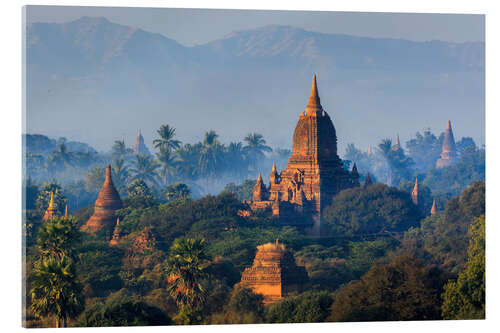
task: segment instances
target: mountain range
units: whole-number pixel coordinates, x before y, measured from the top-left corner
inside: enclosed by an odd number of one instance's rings
[[[32,23],[26,27],[26,131],[84,141],[101,150],[109,150],[114,140],[124,138],[129,145],[134,144],[136,129],[140,127],[149,147],[160,124],[174,125],[181,141],[190,142],[202,139],[204,132],[213,129],[219,134],[221,141],[240,140],[250,132],[261,132],[271,145],[290,148],[293,130],[299,115],[306,105],[313,72],[317,73],[321,101],[336,126],[340,150],[350,141],[365,148],[386,137],[393,138],[398,132],[403,139],[414,135],[416,131],[429,127],[435,132],[443,131],[447,120],[452,119],[456,136],[472,136],[479,144],[484,143],[484,104],[485,44],[480,42],[454,43],[442,41],[417,42],[398,39],[370,38],[313,32],[289,26],[267,26],[250,30],[232,32],[220,39],[202,45],[185,46],[166,36],[111,22],[104,18],[84,17],[68,23]]]

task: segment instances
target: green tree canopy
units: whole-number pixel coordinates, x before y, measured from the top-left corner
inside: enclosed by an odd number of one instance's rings
[[[91,306],[80,316],[79,320],[75,326],[86,327],[101,327],[124,326],[154,326],[167,325],[171,324],[170,318],[158,308],[150,305],[142,301],[129,299],[115,301],[117,302],[96,303]]]
[[[43,256],[56,256],[54,257],[72,256],[74,251],[75,246],[79,241],[81,237],[81,234],[77,227],[78,221],[72,216],[65,217],[55,217],[43,223],[38,231],[37,244],[38,249]]]
[[[444,287],[442,313],[444,319],[485,319],[485,218],[482,214],[479,218],[476,218],[470,229],[470,238],[468,252],[467,266],[465,270],[460,272],[457,280],[448,282]]]
[[[418,209],[413,203],[408,193],[399,190],[380,183],[364,188],[354,188],[341,191],[338,195],[334,197],[332,204],[325,209],[324,214],[324,220],[326,225],[336,234],[352,235],[381,233],[385,231],[393,232],[396,231],[404,231],[411,227],[417,226],[422,215]]]
[[[51,257],[41,260],[36,263],[31,276],[32,281],[31,296],[33,313],[39,317],[46,317],[51,316],[55,317],[55,327],[63,326],[68,318],[72,318],[78,315],[84,309],[84,302],[81,296],[81,287],[76,281],[74,264],[67,256],[58,257]]]
[[[331,309],[330,321],[378,321],[401,320],[433,320],[440,319],[440,294],[443,285],[440,270],[425,265],[423,261],[411,256],[396,257],[393,262],[387,265],[374,265],[359,281],[351,282],[337,293]]]

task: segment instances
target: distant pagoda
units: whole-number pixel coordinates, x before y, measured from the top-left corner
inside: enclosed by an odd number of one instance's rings
[[[433,201],[433,203],[431,209],[430,214],[433,215],[437,213],[436,202],[435,198]]]
[[[118,193],[113,183],[111,173],[111,169],[110,165],[107,165],[106,170],[106,178],[94,206],[94,213],[82,228],[82,230],[93,233],[105,229],[111,230],[116,220],[115,211],[118,209],[122,208],[122,202]]]
[[[419,196],[419,190],[418,179],[417,177],[411,194],[411,198],[414,204],[418,206]]]
[[[448,120],[443,142],[442,147],[441,158],[437,160],[436,164],[436,168],[441,168],[449,166],[456,162],[456,147],[450,120]]]
[[[50,199],[48,207],[44,214],[42,220],[45,221],[49,220],[56,216],[57,216],[57,211],[54,205],[54,199],[53,192],[51,192],[50,195]]]
[[[150,156],[151,154],[144,142],[144,139],[141,133],[141,130],[139,129],[137,134],[135,146],[134,145],[133,152],[135,154],[144,154]]]
[[[399,136],[399,134],[397,134],[396,140],[394,145],[393,148],[394,151],[399,151],[401,148]]]
[[[308,281],[308,276],[304,267],[296,265],[295,260],[292,253],[284,247],[286,245],[279,243],[277,239],[275,243],[269,243],[258,246],[252,267],[245,268],[244,272],[242,273],[241,284],[250,288],[256,293],[263,295],[265,304],[274,302],[293,293],[301,292],[303,288]]]

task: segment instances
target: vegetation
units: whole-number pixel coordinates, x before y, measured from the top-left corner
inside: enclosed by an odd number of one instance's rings
[[[442,315],[444,319],[485,319],[485,219],[483,214],[481,217],[477,218],[471,226],[467,265],[466,269],[458,274],[458,280],[448,282],[444,288],[442,311]]]
[[[350,167],[355,161],[362,179],[370,172],[373,178],[398,187],[378,183],[341,191],[325,209],[322,222],[322,237],[310,237],[306,230],[282,222],[264,210],[245,215],[258,171],[266,178],[274,159],[282,167],[291,153],[288,149],[271,149],[259,133],[248,134],[241,142],[222,143],[216,132],[208,131],[199,143],[183,143],[176,139],[174,127],[162,125],[154,142],[155,156],[134,155],[121,139],[114,142],[110,153],[98,153],[84,145],[35,137],[31,138],[27,170],[32,177],[24,180],[26,204],[23,228],[26,238],[26,327],[63,326],[108,326],[350,321],[484,318],[484,218],[485,210],[484,149],[478,149],[470,137],[457,141],[458,161],[449,168],[433,169],[443,137],[427,131],[406,143],[407,149],[395,150],[390,139],[374,145],[369,153],[348,145],[343,164]],[[293,251],[296,262],[307,270],[309,281],[302,293],[292,294],[273,304],[263,305],[263,297],[239,283],[244,269],[252,265],[257,246],[277,239]],[[121,240],[117,246],[109,246],[109,235],[89,235],[80,233],[79,228],[93,213],[93,205],[104,180],[104,165],[112,165],[113,180],[125,206],[117,211]],[[41,221],[52,194],[59,217]],[[417,176],[420,187],[418,207],[409,196]],[[438,213],[429,215],[433,199],[437,201]],[[67,202],[71,216],[62,217]]]

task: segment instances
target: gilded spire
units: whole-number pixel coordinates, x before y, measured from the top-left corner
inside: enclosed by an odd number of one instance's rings
[[[436,202],[434,198],[430,213],[431,215],[436,214],[437,211],[436,206]]]
[[[45,221],[52,219],[53,217],[57,215],[57,212],[54,206],[54,194],[52,191],[50,194],[50,198],[48,207],[43,216],[42,220]]]
[[[260,172],[257,179],[257,183],[262,183],[262,177]]]
[[[277,172],[275,161],[273,161],[272,171],[271,169],[272,172]]]
[[[320,98],[318,92],[316,78],[316,74],[314,74],[312,84],[311,91],[307,107],[306,106],[306,111],[307,115],[312,115],[317,113],[315,112],[321,111],[322,107],[320,102]]]
[[[68,204],[66,204],[65,209],[65,215],[63,216],[68,217]]]
[[[418,205],[419,185],[418,187],[418,178],[417,176],[413,190],[411,194],[412,201],[413,201],[415,205]]]

